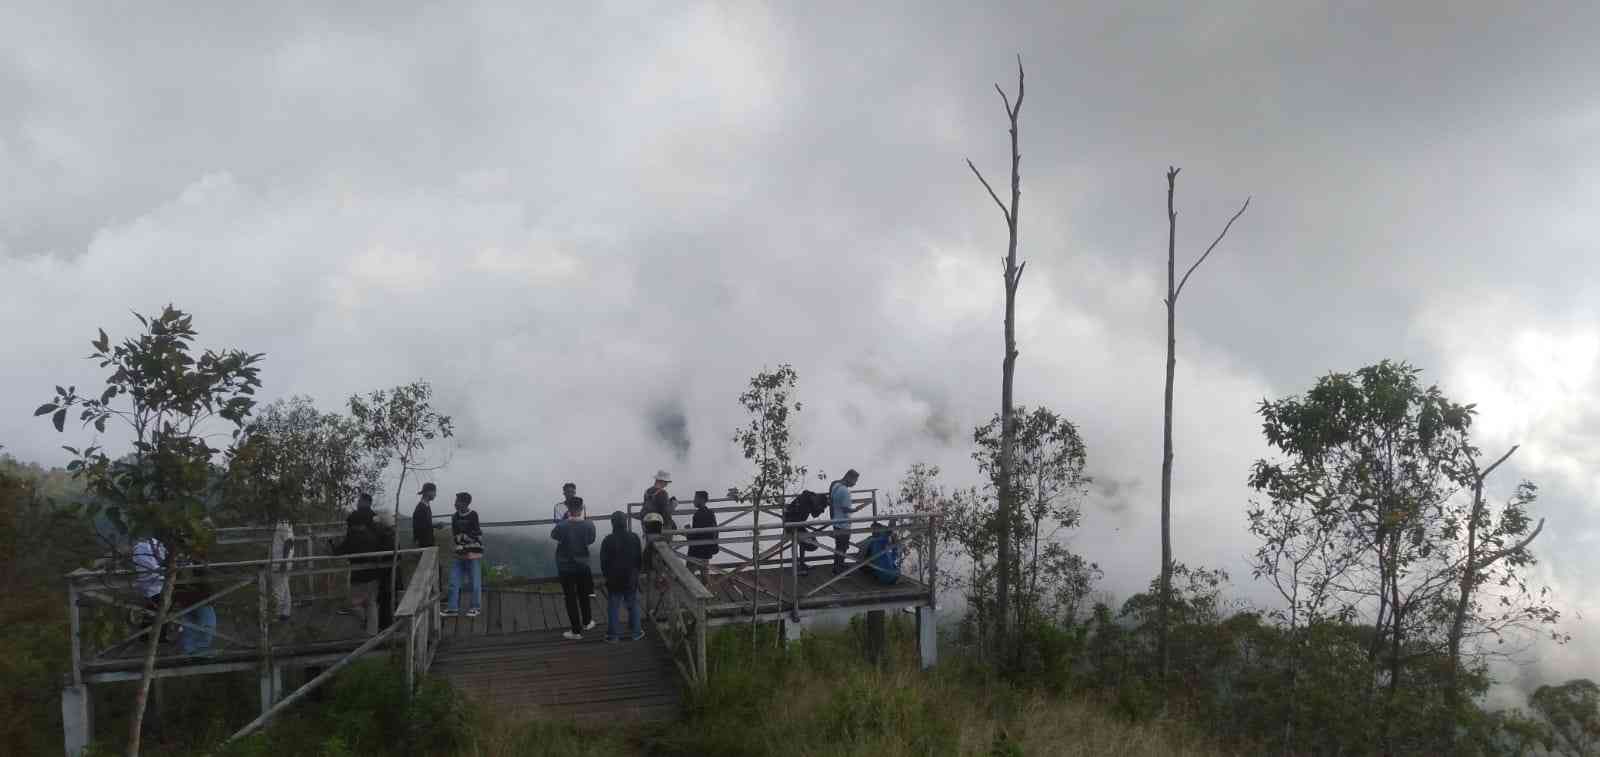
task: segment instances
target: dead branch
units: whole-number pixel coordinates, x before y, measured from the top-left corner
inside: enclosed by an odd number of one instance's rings
[[[1226,235],[1233,224],[1247,209],[1252,198],[1248,197],[1240,209],[1232,216],[1218,236],[1201,256],[1190,267],[1181,279],[1173,295],[1174,300],[1179,295],[1190,276],[1211,253]],[[1170,177],[1175,178],[1177,170],[1172,168]]]
[[[1011,214],[1008,208],[1000,199],[987,181],[975,166],[972,161],[968,157],[967,162],[973,174],[977,177],[1001,211],[1008,224],[1011,222]]]

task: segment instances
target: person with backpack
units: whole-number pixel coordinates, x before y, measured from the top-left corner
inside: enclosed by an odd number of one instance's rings
[[[392,596],[388,557],[382,556],[350,557],[351,608],[363,612],[363,626],[370,633],[374,633],[373,620],[378,631],[392,623]],[[393,528],[385,529],[377,516],[370,507],[370,495],[363,495],[370,518],[357,517],[358,510],[347,519],[347,531],[343,541],[333,550],[336,555],[359,555],[393,549]],[[371,610],[375,599],[377,606],[376,616]]]
[[[459,615],[459,602],[462,585],[470,580],[473,592],[472,606],[466,611],[466,617],[475,617],[479,615],[482,604],[482,560],[484,549],[482,541],[482,531],[478,515],[471,507],[472,498],[470,493],[462,491],[455,495],[455,511],[452,515],[451,524],[455,558],[452,568],[446,608],[439,610],[442,617],[453,617]]]
[[[627,517],[622,511],[615,511],[610,518],[613,530],[602,542],[600,548],[601,569],[608,590],[607,613],[608,624],[605,641],[613,643],[621,640],[620,611],[625,605],[629,614],[629,637],[634,640],[643,639],[642,622],[638,600],[639,574],[642,561],[642,548],[639,538],[628,529]]]
[[[652,486],[646,489],[641,502],[641,519],[646,536],[645,545],[644,572],[649,573],[653,572],[653,552],[649,549],[648,536],[662,534],[668,527],[675,528],[675,524],[669,525],[672,513],[676,506],[676,501],[668,491],[671,481],[671,474],[664,470],[658,470]]]
[[[852,503],[851,490],[859,481],[859,473],[854,469],[849,469],[841,479],[831,482],[829,491],[830,517],[833,523],[835,550],[832,572],[836,575],[845,570],[846,554],[849,547],[849,520],[852,514]]]
[[[594,543],[596,534],[594,524],[583,517],[583,499],[575,496],[568,504],[569,516],[555,525],[550,537],[556,542],[557,566],[571,628],[562,635],[569,640],[581,640],[583,631],[594,628],[590,598],[594,591],[592,574],[589,561],[589,545]]]
[[[809,490],[804,490],[786,505],[782,513],[782,520],[786,523],[803,523],[815,519],[829,508],[829,500],[825,496]],[[799,542],[802,555],[797,571],[800,576],[809,575],[810,568],[804,561],[804,554],[818,549],[817,541],[811,530],[806,527],[793,527],[786,532],[786,537]]]
[[[701,533],[692,535],[691,542],[699,542],[688,547],[688,553],[691,558],[701,561],[700,568],[702,580],[709,579],[709,563],[720,551],[717,533]],[[715,514],[709,507],[709,493],[703,489],[694,494],[694,512],[691,524],[693,529],[714,528],[718,526]]]

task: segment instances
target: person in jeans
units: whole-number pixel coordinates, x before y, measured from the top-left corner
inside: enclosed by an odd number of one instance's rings
[[[835,550],[832,572],[837,575],[845,570],[846,553],[849,547],[849,520],[852,514],[851,490],[859,479],[859,473],[853,469],[849,469],[842,479],[834,481],[830,486],[830,517],[833,526]]]
[[[589,546],[595,542],[595,525],[583,517],[583,501],[581,497],[575,497],[568,502],[569,514],[567,518],[557,523],[550,536],[557,544],[556,552],[558,572],[571,627],[563,636],[572,640],[582,640],[582,632],[594,628],[590,596],[594,590],[589,558]]]
[[[628,530],[627,516],[621,511],[615,511],[611,516],[613,531],[602,542],[600,548],[601,569],[608,590],[607,613],[608,620],[606,642],[615,642],[621,639],[619,617],[621,608],[625,605],[629,614],[629,637],[635,640],[643,639],[642,622],[638,602],[638,581],[642,555],[641,543],[637,535]]]
[[[458,492],[455,496],[455,511],[452,515],[451,524],[456,559],[453,564],[446,608],[441,609],[441,615],[447,617],[456,616],[459,612],[459,601],[462,584],[470,580],[473,591],[472,605],[466,612],[467,617],[477,617],[482,606],[481,563],[484,549],[478,514],[471,509],[472,496],[467,492]]]
[[[188,656],[209,654],[217,623],[217,616],[213,604],[207,604],[184,613],[180,618],[186,625],[180,626],[179,645],[181,654]],[[204,562],[205,554],[204,549],[197,549],[194,560],[189,561],[188,581],[178,584],[174,590],[174,608],[181,606],[186,610],[210,598],[213,592]]]

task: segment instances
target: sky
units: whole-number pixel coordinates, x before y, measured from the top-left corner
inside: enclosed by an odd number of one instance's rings
[[[263,399],[304,395],[333,410],[351,394],[426,379],[458,430],[433,477],[445,492],[469,490],[486,520],[541,517],[571,479],[593,505],[637,498],[659,467],[673,471],[677,489],[723,491],[751,475],[730,439],[745,417],[736,400],[752,373],[787,361],[800,373],[799,460],[818,474],[860,469],[864,486],[891,490],[913,461],[940,464],[947,487],[975,484],[970,431],[999,409],[1004,220],[964,163],[969,157],[998,188],[1007,180],[1008,142],[996,81],[1015,97],[1017,53],[1028,71],[1022,117],[1018,402],[1055,408],[1079,425],[1095,481],[1073,546],[1106,569],[1105,589],[1124,597],[1157,572],[1167,166],[1182,167],[1177,189],[1179,265],[1198,255],[1247,196],[1252,204],[1178,300],[1174,523],[1176,559],[1231,570],[1237,593],[1265,605],[1271,595],[1248,575],[1247,470],[1263,454],[1258,403],[1305,391],[1320,376],[1395,357],[1416,364],[1454,400],[1478,403],[1477,439],[1488,452],[1523,445],[1490,486],[1502,498],[1524,477],[1541,486],[1537,580],[1554,588],[1572,643],[1540,646],[1499,672],[1508,692],[1580,674],[1600,679],[1600,590],[1589,578],[1600,566],[1600,322],[1596,322],[1600,81],[1589,38],[1600,14],[1595,4],[1226,2],[1202,4],[954,3],[508,3],[168,4],[138,8],[22,1],[0,27],[0,308],[8,343],[0,369],[0,444],[18,457],[56,464],[92,434],[30,417],[55,384],[99,385],[85,346],[99,327],[120,338],[169,301],[193,314],[204,346],[265,352]]]

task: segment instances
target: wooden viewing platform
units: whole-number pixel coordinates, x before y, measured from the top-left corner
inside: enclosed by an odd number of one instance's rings
[[[348,607],[350,559],[386,555],[306,555],[319,539],[342,533],[342,524],[305,524],[294,529],[304,546],[291,560],[248,560],[204,565],[213,593],[190,608],[174,608],[179,625],[191,622],[189,609],[210,604],[219,614],[213,650],[202,656],[184,656],[164,645],[153,672],[157,678],[249,671],[259,674],[262,715],[233,736],[251,733],[361,655],[387,652],[403,662],[408,682],[430,671],[447,679],[467,696],[510,716],[615,721],[671,719],[680,712],[683,688],[707,683],[706,636],[712,626],[741,622],[781,622],[786,638],[795,639],[810,616],[866,612],[869,632],[881,638],[884,611],[903,608],[915,609],[924,666],[937,659],[933,615],[937,567],[931,560],[907,568],[893,585],[871,578],[852,549],[846,573],[832,574],[833,522],[783,523],[777,505],[719,504],[717,528],[672,530],[646,541],[654,572],[641,578],[640,606],[647,616],[644,640],[604,643],[607,593],[598,575],[591,609],[597,627],[578,642],[560,636],[568,628],[564,599],[551,577],[524,578],[484,588],[480,615],[441,618],[438,612],[451,556],[435,548],[400,550],[402,576],[411,577],[396,607],[394,623],[373,633],[339,608]],[[81,571],[68,575],[73,667],[62,693],[67,754],[81,754],[92,735],[90,684],[139,678],[148,631],[136,627],[143,601],[133,590],[134,571]],[[877,527],[887,529],[917,554],[936,555],[934,522],[922,514],[877,514],[876,490],[855,491],[854,516],[843,524],[854,547]],[[270,592],[271,578],[288,574],[298,598],[290,621],[278,621]],[[223,529],[218,544],[262,546],[271,539],[268,528]],[[319,669],[321,673],[291,693],[284,685],[286,669]],[[721,551],[710,563],[687,556],[687,548],[715,538]],[[551,519],[482,523],[490,543],[496,528],[554,525]],[[815,530],[817,548],[808,556],[794,535]],[[194,566],[183,566],[175,579],[179,585],[198,581]],[[590,560],[598,574],[598,540]]]

